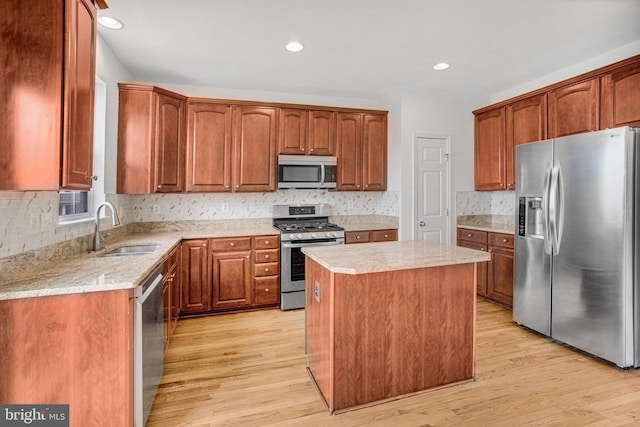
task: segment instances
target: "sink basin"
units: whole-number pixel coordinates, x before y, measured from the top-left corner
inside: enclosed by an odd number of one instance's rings
[[[124,256],[146,254],[154,252],[160,245],[158,244],[146,244],[144,245],[138,245],[124,246],[113,248],[98,256]]]

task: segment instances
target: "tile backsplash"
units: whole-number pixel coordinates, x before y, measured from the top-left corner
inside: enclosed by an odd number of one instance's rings
[[[515,192],[511,191],[460,191],[456,193],[456,216],[479,215],[504,215],[515,216]]]
[[[370,214],[398,216],[399,193],[395,191],[377,192],[338,192],[318,190],[282,190],[277,192],[257,193],[222,193],[123,195],[115,196],[122,213],[121,217],[126,223],[139,222],[226,219],[257,218],[271,218],[273,204],[314,204],[325,203],[331,205],[330,215],[355,215]]]
[[[315,203],[326,203],[332,206],[330,215],[361,215],[372,214],[394,216],[399,216],[399,191],[377,192],[333,192],[318,190],[284,190],[270,193],[223,193],[128,195],[107,195],[106,199],[116,206],[122,223],[222,219],[271,218],[273,204]],[[54,191],[22,192],[0,191],[0,258],[18,254],[35,249],[92,234],[94,230],[94,222],[88,221],[58,225],[58,193]],[[101,223],[102,230],[111,228],[111,223],[107,219]]]

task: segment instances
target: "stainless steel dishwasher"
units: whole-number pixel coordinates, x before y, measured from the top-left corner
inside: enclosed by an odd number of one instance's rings
[[[158,266],[135,290],[134,294],[136,298],[135,311],[134,346],[134,403],[135,427],[143,427],[146,423],[151,408],[164,370],[164,338],[163,334],[164,320],[162,286],[162,266]]]

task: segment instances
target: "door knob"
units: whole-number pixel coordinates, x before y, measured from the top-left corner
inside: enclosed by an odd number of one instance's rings
[[[420,221],[419,224],[419,226],[423,227],[424,226],[427,224],[423,221]]]

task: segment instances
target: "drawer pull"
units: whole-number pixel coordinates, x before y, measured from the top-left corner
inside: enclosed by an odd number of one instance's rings
[[[356,235],[356,239],[360,239],[362,237],[358,235],[357,237]]]
[[[508,241],[508,239],[503,239],[502,241],[503,243],[507,243]]]
[[[265,240],[265,245],[269,245],[270,243],[271,242],[267,240],[266,242]]]
[[[265,268],[265,272],[269,272],[271,270],[269,268]]]
[[[265,290],[265,292],[269,292],[269,288],[265,288],[264,292]]]
[[[480,248],[480,251],[485,251],[485,249],[484,248]]]
[[[386,234],[385,233],[384,238],[388,238],[388,235]]]
[[[232,247],[236,246],[235,245],[235,243],[231,242],[230,245]]]
[[[265,259],[268,259],[269,257],[268,253],[266,256],[265,254]]]
[[[473,234],[469,233],[468,232],[467,237],[472,237],[472,235]]]

